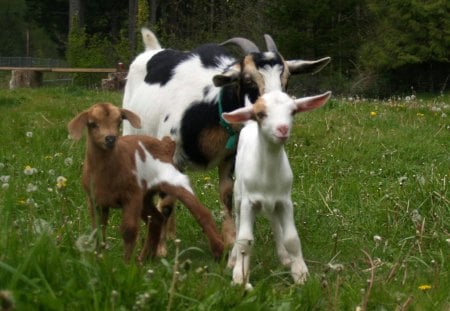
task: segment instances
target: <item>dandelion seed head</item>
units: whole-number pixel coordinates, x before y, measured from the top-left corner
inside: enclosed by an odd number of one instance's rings
[[[67,166],[71,166],[73,163],[73,159],[71,157],[67,157],[64,161],[65,165]]]
[[[42,235],[47,235],[51,234],[53,230],[51,226],[46,220],[42,219],[35,219],[33,223],[33,230],[35,234]]]
[[[26,165],[23,172],[25,173],[23,174],[30,176],[36,173],[37,173],[37,169],[30,166],[31,165]]]
[[[2,189],[6,189],[5,190],[9,188],[9,183],[3,183],[2,185]]]
[[[26,137],[28,138],[32,138],[33,136],[33,132],[29,131],[27,132],[26,133]]]
[[[27,185],[26,192],[32,193],[30,192],[36,192],[38,189],[37,185],[35,185],[31,183],[30,183]]]
[[[4,176],[0,176],[0,182],[4,183],[8,183],[10,179],[10,175],[2,175]]]
[[[374,242],[376,242],[377,243],[382,241],[382,237],[378,235],[374,235],[373,238]]]
[[[85,253],[89,252],[92,253],[95,251],[96,247],[96,240],[94,237],[95,230],[93,234],[87,235],[80,235],[75,243],[76,248],[80,251],[80,252]]]

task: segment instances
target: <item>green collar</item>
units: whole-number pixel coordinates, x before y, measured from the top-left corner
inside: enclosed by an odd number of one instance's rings
[[[220,125],[226,130],[229,135],[229,137],[226,143],[226,149],[230,150],[235,148],[237,144],[237,133],[231,128],[230,124],[225,121],[222,116],[223,109],[222,106],[222,99],[223,91],[221,91],[219,95],[219,99],[218,104],[219,111]]]

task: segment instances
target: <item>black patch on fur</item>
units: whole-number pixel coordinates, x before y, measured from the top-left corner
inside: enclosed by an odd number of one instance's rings
[[[183,62],[196,55],[199,56],[202,64],[205,68],[218,66],[220,57],[228,55],[224,48],[215,44],[205,44],[190,52],[186,52],[169,49],[164,50],[154,55],[147,63],[147,74],[144,81],[150,84],[159,84],[163,86],[171,80],[173,76],[176,67]],[[194,71],[193,75],[195,75]]]
[[[199,166],[206,167],[212,159],[208,159],[201,151],[199,138],[203,130],[210,128],[221,128],[219,116],[219,110],[217,100],[212,102],[204,102],[194,103],[190,108],[186,110],[181,121],[181,126],[180,130],[182,141],[182,147],[189,160],[193,163]],[[235,86],[228,86],[223,88],[222,95],[222,106],[223,112],[229,112],[244,105],[243,103],[238,100],[237,94]]]
[[[164,122],[166,122],[168,120],[169,116],[169,115],[170,114],[166,115],[163,121]]]
[[[256,66],[258,69],[268,65],[272,67],[276,65],[281,65],[282,69],[283,72],[284,70],[284,64],[281,57],[278,53],[275,53],[275,57],[268,59],[265,57],[264,53],[253,53],[252,55]]]
[[[177,134],[177,128],[173,127],[170,129],[170,134],[173,136]]]
[[[203,88],[203,97],[207,97],[211,89],[211,86],[209,85]]]

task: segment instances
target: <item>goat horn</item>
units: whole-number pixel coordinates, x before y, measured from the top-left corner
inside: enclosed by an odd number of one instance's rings
[[[267,50],[270,52],[278,52],[277,46],[276,45],[274,41],[270,35],[266,34],[264,36],[266,44]]]
[[[259,48],[251,41],[245,38],[239,37],[235,37],[233,38],[228,40],[221,43],[220,45],[233,44],[237,45],[239,47],[247,54],[253,53],[256,52],[260,52]]]

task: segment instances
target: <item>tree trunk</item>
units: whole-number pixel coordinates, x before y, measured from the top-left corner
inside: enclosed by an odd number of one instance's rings
[[[136,42],[136,24],[138,8],[138,0],[129,0],[129,24],[128,28],[129,34],[129,44],[130,54],[133,55],[135,54]]]
[[[85,14],[85,0],[69,0],[69,32],[71,31],[73,27],[82,27],[84,26]]]

